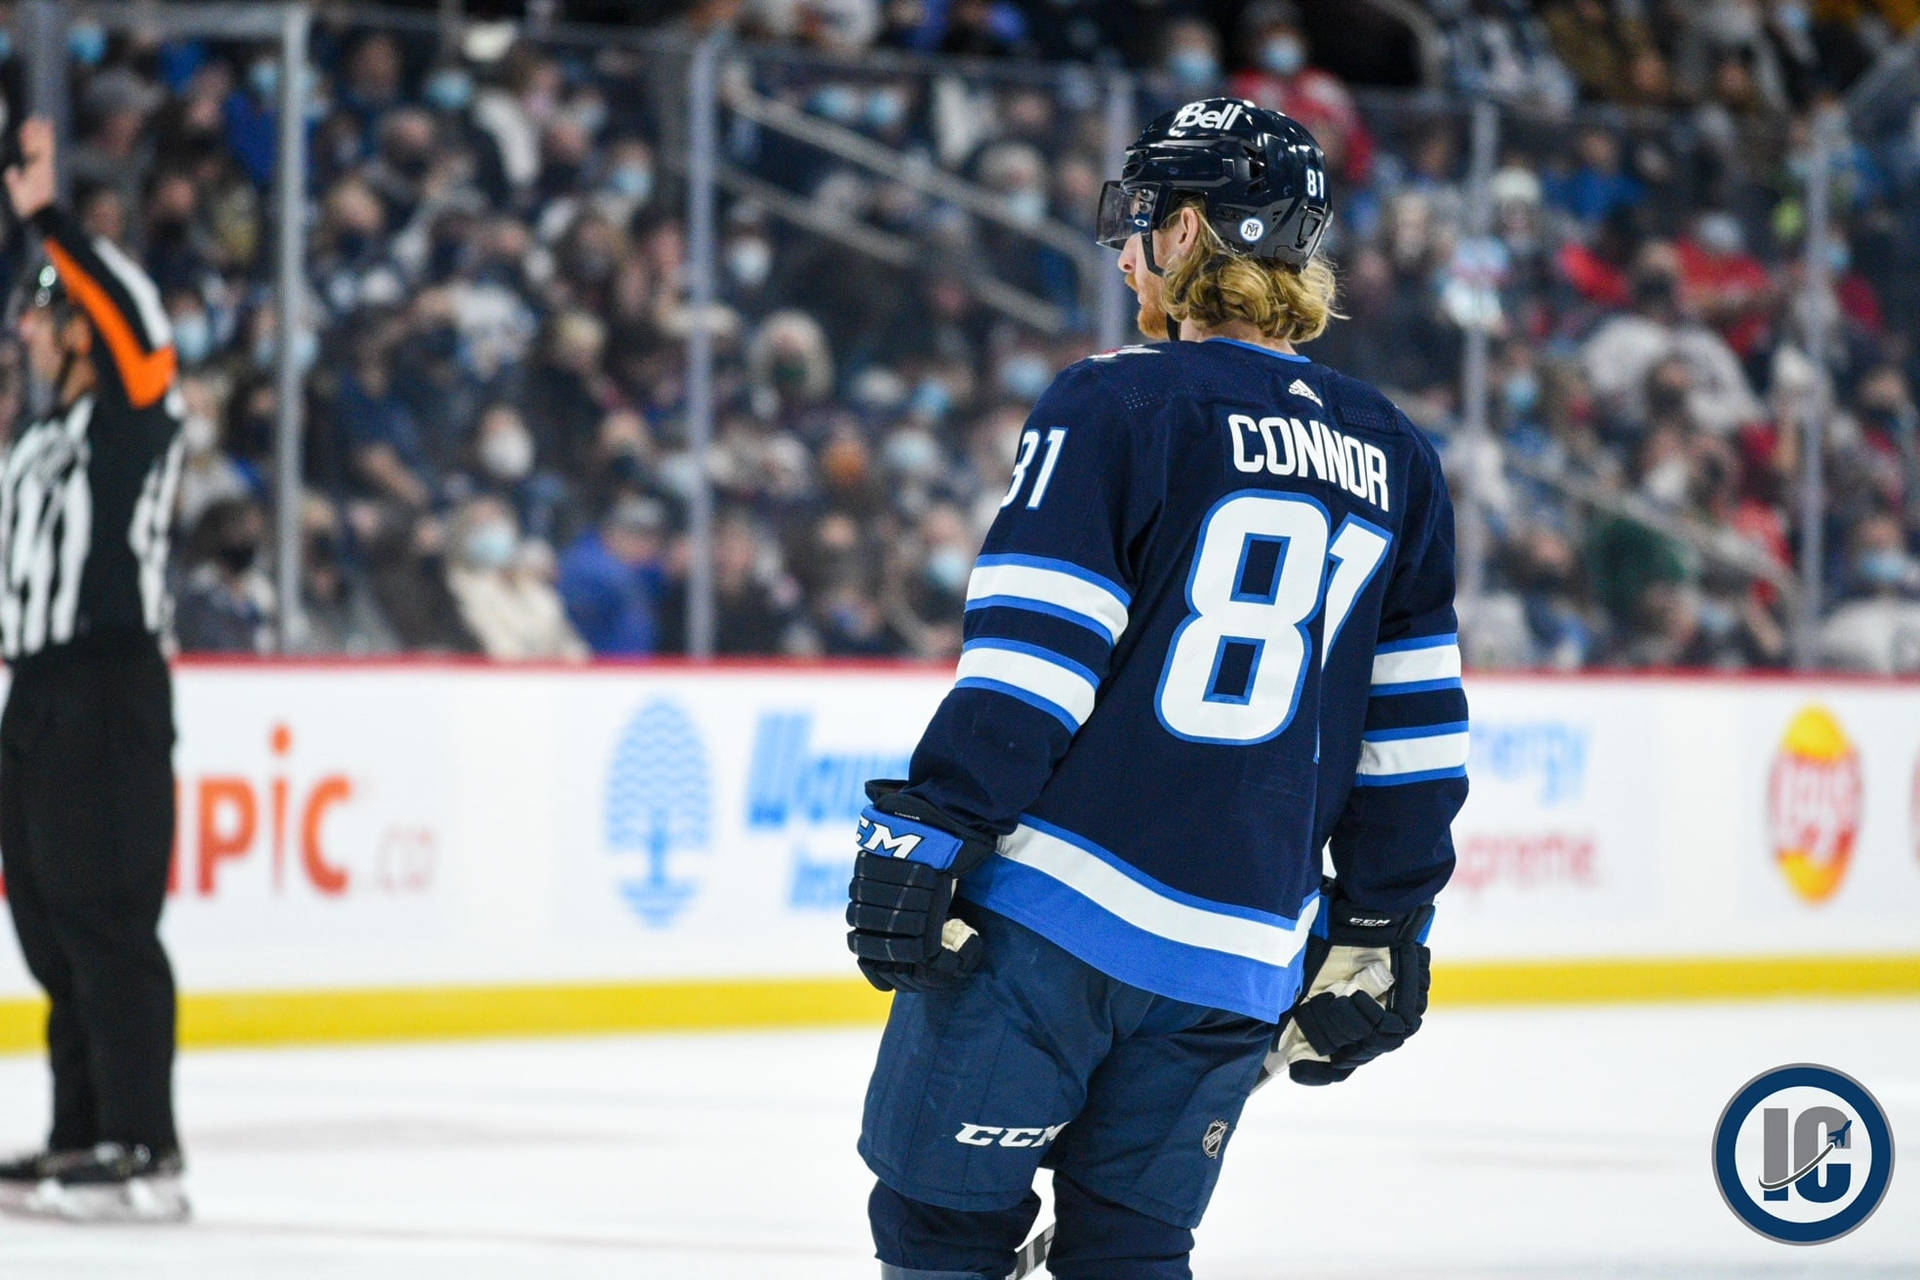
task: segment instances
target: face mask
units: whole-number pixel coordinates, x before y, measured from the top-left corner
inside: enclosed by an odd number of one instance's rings
[[[1857,571],[1862,582],[1872,588],[1898,587],[1906,583],[1909,577],[1909,564],[1906,556],[1896,549],[1880,549],[1864,553],[1858,560]]]
[[[917,386],[909,403],[910,410],[918,416],[937,421],[944,417],[952,406],[952,393],[945,383],[937,379],[930,378],[923,381]]]
[[[1721,255],[1731,255],[1740,251],[1743,238],[1739,222],[1729,215],[1716,214],[1703,217],[1698,224],[1697,233],[1701,244],[1714,253]]]
[[[589,99],[576,107],[572,113],[576,122],[586,132],[590,135],[598,133],[606,123],[608,113],[605,104],[597,99]]]
[[[185,451],[192,456],[203,456],[213,452],[217,441],[217,429],[211,418],[203,414],[195,414],[187,417],[183,422],[181,436]]]
[[[248,71],[249,84],[261,99],[270,101],[276,98],[279,84],[280,66],[277,61],[262,57],[251,64]]]
[[[1738,618],[1734,610],[1717,600],[1704,598],[1696,607],[1696,619],[1701,630],[1710,637],[1722,639],[1732,634],[1738,625]]]
[[[765,240],[745,239],[732,242],[727,251],[727,264],[730,273],[739,284],[749,288],[756,288],[764,282],[770,273],[772,261],[772,250]]]
[[[294,347],[294,357],[296,368],[303,374],[311,369],[317,358],[318,342],[317,334],[307,331],[302,331],[295,336]],[[256,340],[251,355],[255,368],[266,369],[275,367],[279,352],[277,336],[269,333]]]
[[[453,68],[446,68],[435,72],[429,79],[424,91],[429,102],[442,111],[453,112],[464,110],[471,100],[473,88],[471,77],[465,71]]]
[[[244,573],[251,569],[258,554],[258,543],[250,540],[236,540],[222,543],[218,548],[215,555],[220,564],[231,573],[236,574]]]
[[[1001,365],[998,378],[1001,389],[1013,398],[1028,402],[1036,401],[1052,380],[1048,361],[1037,355],[1022,354],[1011,357]]]
[[[886,130],[897,126],[905,116],[905,103],[900,92],[889,90],[876,90],[868,99],[866,110],[867,123],[875,129]]]
[[[887,443],[883,452],[883,458],[890,471],[909,476],[930,476],[939,469],[942,461],[940,447],[931,436],[919,431],[903,431],[893,436]]]
[[[1517,374],[1508,380],[1503,390],[1504,399],[1509,416],[1514,419],[1526,418],[1537,405],[1539,394],[1538,379],[1530,372]]]
[[[969,558],[964,551],[949,547],[943,547],[932,552],[927,561],[926,570],[928,578],[945,593],[957,593],[967,581],[971,567]]]
[[[1846,274],[1850,266],[1850,248],[1846,243],[1839,241],[1830,241],[1828,247],[1828,259],[1830,271],[1836,275]]]
[[[1806,6],[1793,0],[1777,4],[1773,11],[1774,17],[1782,29],[1794,34],[1804,34],[1811,28],[1811,16]]]
[[[1211,86],[1219,75],[1218,59],[1208,50],[1196,47],[1176,49],[1168,56],[1167,68],[1181,85],[1192,87]]]
[[[1683,459],[1671,459],[1658,465],[1646,475],[1642,482],[1642,489],[1651,500],[1671,508],[1680,505],[1686,496],[1688,481],[1688,468]]]
[[[174,318],[173,323],[175,345],[182,363],[189,366],[197,365],[207,358],[211,351],[213,343],[211,322],[203,311],[184,315]]]
[[[608,188],[617,195],[644,204],[649,198],[653,189],[654,175],[649,167],[636,164],[627,164],[616,167],[608,176]]]
[[[1305,62],[1305,48],[1298,36],[1287,35],[1276,37],[1266,42],[1261,51],[1262,64],[1277,75],[1290,76],[1298,72]]]
[[[503,523],[491,522],[470,530],[462,546],[463,556],[468,563],[477,568],[495,570],[503,568],[511,562],[516,549],[516,539],[512,529]]]
[[[1047,199],[1044,192],[1036,188],[1014,191],[1004,197],[1003,203],[1012,219],[1027,225],[1036,225],[1044,219],[1047,211]]]
[[[860,113],[861,103],[852,88],[841,85],[827,85],[817,90],[810,99],[810,107],[814,113],[839,123],[850,123]]]
[[[78,23],[69,28],[69,52],[75,60],[88,67],[96,66],[104,57],[107,45],[107,37],[103,28],[94,23]]]
[[[525,477],[532,469],[535,450],[530,435],[522,429],[491,432],[483,438],[480,447],[480,461],[490,475],[504,481],[517,481]]]

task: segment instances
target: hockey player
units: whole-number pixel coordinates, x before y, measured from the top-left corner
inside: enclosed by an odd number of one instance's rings
[[[1138,296],[1140,329],[1163,342],[1094,356],[1065,370],[1033,408],[1010,485],[971,577],[958,679],[920,740],[906,780],[870,782],[851,893],[849,942],[870,982],[896,993],[867,1098],[860,1151],[875,1174],[870,1223],[886,1280],[1004,1278],[1036,1213],[1035,1170],[1053,1168],[1057,1215],[1052,1273],[1075,1280],[1188,1278],[1188,1255],[1240,1111],[1275,1048],[1297,1082],[1334,1082],[1417,1031],[1426,1002],[1429,905],[1454,864],[1449,825],[1466,794],[1466,712],[1455,632],[1452,511],[1433,448],[1383,395],[1296,352],[1333,314],[1334,276],[1315,252],[1331,213],[1321,151],[1292,119],[1233,99],[1208,99],[1163,115],[1144,131],[1100,199],[1099,233]]]

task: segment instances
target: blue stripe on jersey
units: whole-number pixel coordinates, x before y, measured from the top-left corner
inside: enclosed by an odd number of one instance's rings
[[[1000,680],[983,677],[964,677],[956,681],[952,691],[976,691],[996,693],[1013,699],[1043,712],[1058,721],[1071,734],[1077,732],[1081,722],[1066,708],[1026,689]]]
[[[1458,681],[1461,673],[1461,663],[1456,634],[1446,633],[1405,639],[1378,644],[1375,648],[1370,677],[1371,692],[1375,695],[1392,692],[1410,691],[1412,686],[1427,685],[1437,681]]]
[[[1373,686],[1370,691],[1374,697],[1405,694],[1413,694],[1447,690],[1463,690],[1463,681],[1458,677],[1447,678]]]
[[[1367,703],[1364,736],[1377,738],[1383,730],[1416,729],[1464,722],[1469,714],[1464,692],[1456,682],[1439,688],[1416,690],[1396,688],[1387,691],[1375,690]]]
[[[1069,561],[1022,554],[985,554],[976,561],[967,589],[967,609],[986,607],[1021,608],[1071,618],[1103,635],[1110,642],[1116,642],[1127,627],[1131,593],[1103,576]]]
[[[960,895],[1027,926],[1117,980],[1178,1000],[1222,1009],[1275,1023],[1299,995],[1304,967],[1304,945],[1311,925],[1292,930],[1293,952],[1280,963],[1272,963],[1165,937],[1131,922],[1048,873],[1000,855],[960,881]],[[1319,903],[1316,894],[1302,914],[1317,917]]]
[[[1015,595],[994,595],[968,600],[964,611],[970,615],[978,610],[993,609],[1024,610],[1065,620],[1091,631],[1105,641],[1110,649],[1114,642],[1113,634],[1095,617],[1048,601]]]
[[[989,605],[969,611],[964,620],[964,637],[967,642],[990,638],[1021,642],[1038,647],[1078,664],[1099,678],[1104,678],[1110,665],[1113,646],[1106,632],[1087,626],[1082,619],[1060,614]]]
[[[1152,893],[1169,900],[1198,910],[1230,916],[1287,931],[1295,930],[1299,918],[1262,911],[1256,908],[1204,898],[1168,886],[1094,842],[1054,823],[1026,814],[1021,817],[1020,824],[1073,846],[1124,875]]]
[[[1040,700],[1039,705],[1051,714],[1063,714],[1070,729],[1076,732],[1095,708],[1100,677],[1087,667],[1037,645],[985,636],[965,643],[957,669],[956,687],[995,687],[998,691],[1015,690]]]
[[[1408,652],[1413,650],[1451,646],[1457,647],[1458,638],[1457,633],[1444,633],[1427,636],[1408,638],[1394,641],[1378,643],[1373,651],[1377,654]]]
[[[1372,788],[1393,787],[1449,779],[1464,778],[1466,774],[1465,764],[1457,766],[1416,772],[1387,775],[1356,775],[1354,782],[1355,788]]]
[[[1463,720],[1443,723],[1389,729],[1366,728],[1363,741],[1381,742],[1466,733],[1469,729],[1469,723]]]
[[[1297,353],[1280,352],[1267,347],[1245,341],[1222,337],[1206,339],[1206,341],[1216,341],[1248,349],[1278,359],[1303,363],[1311,363],[1310,357]]]
[[[976,567],[997,567],[1007,565],[1041,569],[1073,577],[1102,589],[1112,595],[1125,607],[1131,604],[1131,593],[1118,584],[1098,573],[1066,560],[1016,553],[983,554],[976,559]]]

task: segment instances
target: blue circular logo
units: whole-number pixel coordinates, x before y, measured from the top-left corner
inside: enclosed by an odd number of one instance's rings
[[[1830,1067],[1804,1063],[1777,1067],[1750,1080],[1728,1103],[1716,1127],[1713,1144],[1713,1172],[1724,1200],[1737,1217],[1758,1233],[1787,1244],[1810,1245],[1834,1240],[1860,1226],[1879,1206],[1889,1185],[1894,1161],[1894,1144],[1886,1114],[1860,1082]]]

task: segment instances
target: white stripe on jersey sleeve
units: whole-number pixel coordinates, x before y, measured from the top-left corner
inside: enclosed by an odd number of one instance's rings
[[[1465,730],[1426,736],[1393,738],[1387,740],[1363,739],[1361,757],[1356,771],[1358,775],[1370,777],[1388,777],[1464,767],[1468,758],[1469,735]]]
[[[1062,709],[1071,717],[1076,728],[1083,725],[1094,709],[1097,691],[1095,684],[1079,672],[1034,652],[974,643],[963,651],[957,670],[957,680],[989,680],[1031,693]]]
[[[998,598],[1014,603],[1025,602],[1043,612],[1067,612],[1116,642],[1128,627],[1128,604],[1107,587],[1073,573],[1028,563],[980,563],[975,566],[968,583],[967,606],[978,607],[986,600]]]
[[[1451,636],[1442,638],[1440,643],[1377,650],[1372,667],[1371,684],[1376,690],[1380,687],[1460,678],[1462,668],[1458,644]]]

